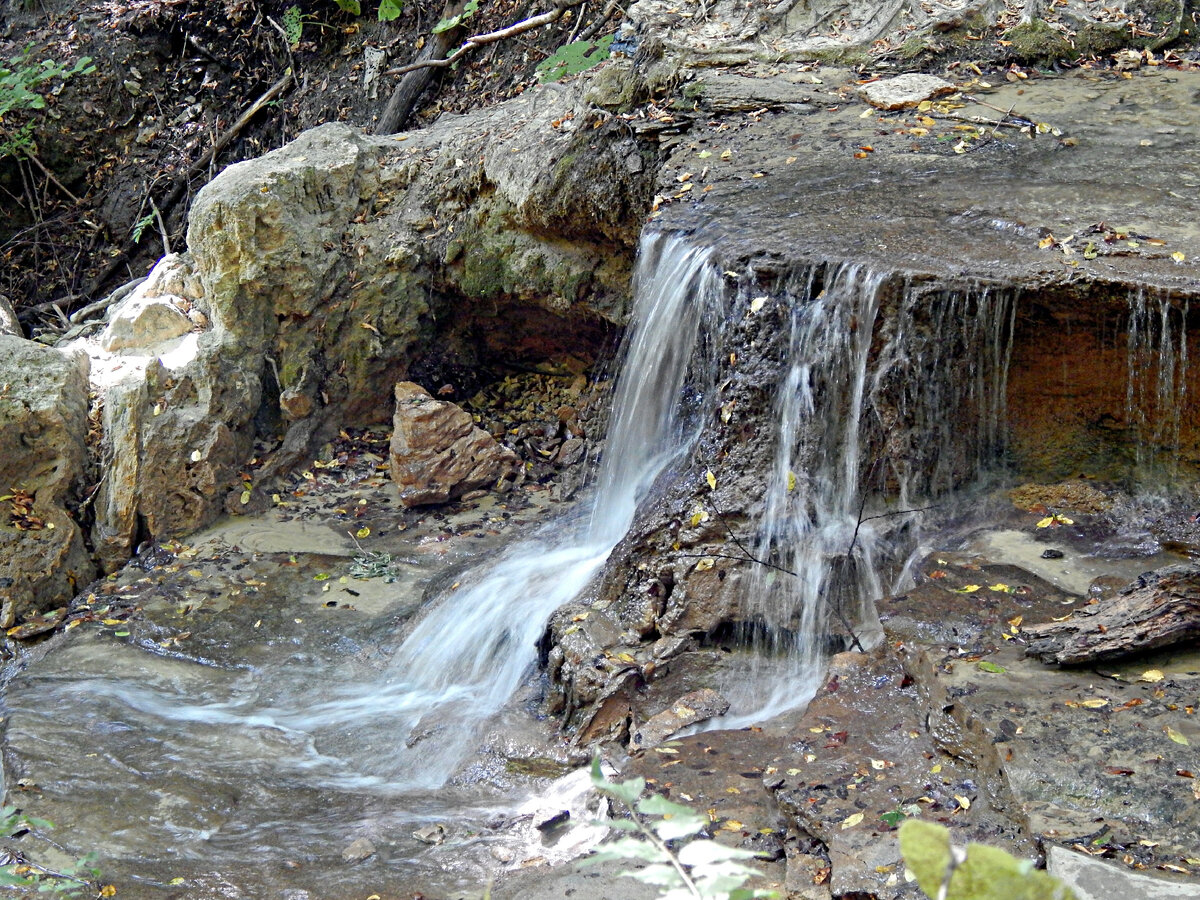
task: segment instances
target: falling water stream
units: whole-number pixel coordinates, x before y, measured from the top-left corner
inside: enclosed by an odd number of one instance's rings
[[[344,628],[331,645],[348,659],[340,670],[321,654],[296,648],[284,662],[264,664],[251,647],[243,658],[182,660],[145,653],[135,645],[76,641],[61,650],[58,673],[31,675],[10,693],[9,745],[21,745],[25,769],[53,772],[61,745],[81,741],[103,776],[147,793],[136,822],[93,823],[84,844],[101,832],[114,854],[155,859],[154,841],[201,867],[209,855],[278,860],[312,843],[316,824],[353,834],[356,824],[401,815],[405,824],[460,815],[469,803],[444,787],[477,751],[486,729],[531,675],[536,645],[551,613],[583,592],[625,535],[656,480],[684,464],[716,410],[718,360],[728,355],[721,342],[738,297],[704,248],[686,237],[651,233],[644,238],[635,284],[636,301],[621,358],[606,443],[589,500],[470,570],[415,613],[399,646],[370,658],[368,635]],[[1012,294],[983,287],[932,294],[871,266],[829,263],[807,269],[782,296],[781,362],[768,391],[773,458],[747,546],[760,561],[743,581],[744,642],[757,652],[719,687],[734,704],[723,726],[753,722],[807,702],[819,673],[827,635],[852,621],[869,642],[872,604],[915,540],[909,510],[993,465],[1003,452],[1004,402],[1015,302]],[[1130,406],[1167,405],[1186,375],[1186,354],[1171,328],[1170,309],[1133,306],[1129,356],[1156,354],[1157,382],[1130,381]]]

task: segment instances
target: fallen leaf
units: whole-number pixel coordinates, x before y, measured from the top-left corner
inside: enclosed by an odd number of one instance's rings
[[[1155,683],[1163,680],[1165,676],[1161,670],[1151,669],[1142,673],[1137,680],[1143,682]]]
[[[369,536],[371,532],[370,527],[365,526],[356,531],[356,538],[363,539]]]
[[[961,593],[973,593],[980,590],[980,585],[974,584],[968,584],[958,589],[954,589],[954,592]]]
[[[767,302],[768,298],[764,296],[754,298],[751,302],[749,308],[751,313],[758,313]]]
[[[841,823],[840,828],[844,830],[855,826],[862,822],[864,818],[864,814],[860,812],[851,815],[848,817]]]
[[[981,661],[977,664],[979,669],[985,672],[997,674],[1001,674],[1006,673],[1006,669],[1000,665],[987,661]]]
[[[968,797],[961,795],[955,795],[954,799],[958,802],[959,806],[964,810],[970,809],[971,802]]]
[[[715,475],[710,470],[706,470],[705,479],[709,486],[711,490],[715,490],[717,483]]]
[[[1189,742],[1186,736],[1177,731],[1170,726],[1165,726],[1165,731],[1168,737],[1174,742],[1182,745],[1189,746]]]
[[[1109,700],[1101,698],[1092,698],[1080,702],[1080,706],[1091,709],[1097,709],[1105,707],[1109,704]]]
[[[712,569],[715,563],[715,559],[711,557],[705,557],[698,560],[695,566],[695,571],[706,571]]]

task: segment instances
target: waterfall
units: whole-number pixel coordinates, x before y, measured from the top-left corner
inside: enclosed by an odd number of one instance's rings
[[[1156,481],[1155,475],[1174,476],[1178,469],[1178,455],[1187,399],[1188,359],[1187,334],[1188,302],[1176,307],[1167,294],[1149,298],[1144,288],[1129,294],[1126,377],[1126,418],[1132,430],[1136,469],[1139,478]]]
[[[442,784],[474,748],[480,726],[510,699],[536,663],[535,646],[552,612],[581,593],[630,526],[639,500],[664,468],[689,450],[703,422],[688,405],[690,396],[706,393],[712,375],[698,371],[696,348],[703,322],[720,321],[722,288],[719,274],[708,262],[709,253],[674,236],[659,235],[644,242],[635,278],[635,307],[622,351],[607,439],[589,508],[572,518],[559,520],[504,552],[495,563],[470,572],[424,612],[392,660],[385,683],[340,691],[326,701],[294,712],[275,711],[274,721],[300,729],[342,730],[382,717],[391,721],[400,759],[389,759],[368,780],[395,789],[427,789]]]
[[[867,644],[874,620],[872,600],[885,594],[888,571],[895,572],[914,542],[914,516],[901,515],[993,468],[1002,456],[1006,384],[1016,302],[1011,293],[980,286],[934,292],[863,264],[831,263],[807,272],[787,302],[785,363],[773,400],[774,455],[755,545],[755,557],[770,564],[753,566],[743,594],[744,641],[757,652],[721,685],[733,708],[722,727],[748,724],[806,703],[816,688],[829,635],[850,632]],[[891,534],[897,529],[904,533],[899,545]]]

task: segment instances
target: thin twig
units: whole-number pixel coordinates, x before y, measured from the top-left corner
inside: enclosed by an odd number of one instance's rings
[[[171,253],[170,238],[162,214],[159,208],[152,198],[148,198],[158,225],[163,243],[164,255],[168,257]]]
[[[22,149],[20,152],[36,165],[48,179],[61,191],[76,204],[81,204],[81,199],[74,194],[61,183],[57,178],[40,160],[37,156],[28,149]]]

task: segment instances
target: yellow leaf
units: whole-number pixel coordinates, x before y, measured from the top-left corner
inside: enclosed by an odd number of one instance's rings
[[[711,570],[715,564],[715,560],[710,557],[705,557],[698,560],[695,567],[695,571],[704,571]]]
[[[122,624],[122,620],[111,618],[103,619],[101,624],[110,626],[114,625],[118,625]]]
[[[1165,726],[1165,731],[1168,737],[1174,742],[1182,745],[1189,746],[1189,742],[1187,738],[1179,732],[1169,726]]]
[[[917,107],[918,111],[922,112],[926,112],[932,109],[933,105],[932,101],[928,100],[924,100],[919,103]]]
[[[729,160],[732,156],[732,151],[726,148],[720,155],[720,159],[725,160]]]
[[[1036,528],[1046,528],[1056,523],[1054,517],[1047,517],[1040,520],[1036,523]]]
[[[717,483],[715,475],[710,470],[706,470],[705,479],[709,486],[711,490],[715,490]]]
[[[942,764],[935,764],[930,770],[932,774],[939,774],[942,770]]]
[[[251,492],[248,490],[244,490],[240,496],[240,504],[245,505],[249,503],[251,498]]]
[[[636,662],[635,657],[627,652],[623,652],[616,655],[619,661],[631,664]]]
[[[1046,249],[1053,246],[1056,241],[1052,235],[1048,235],[1048,236],[1040,240],[1038,244],[1039,249]]]
[[[1002,583],[997,583],[989,586],[988,590],[995,592],[1000,592],[1007,593],[1012,591],[1009,585]]]
[[[885,760],[871,759],[870,762],[872,769],[879,770],[883,770],[886,766]]]
[[[768,298],[764,296],[754,298],[751,302],[749,308],[751,313],[758,313],[763,307],[767,301]]]
[[[704,159],[709,157],[712,155],[711,151],[707,150],[701,150],[697,155],[699,158]]]
[[[1175,262],[1180,263],[1184,262],[1186,258],[1185,254],[1179,251],[1171,253],[1171,257]]]
[[[862,822],[864,818],[864,814],[860,812],[847,817],[841,824],[840,828],[844,830],[855,826]]]
[[[796,486],[797,480],[796,474],[789,470],[787,477],[787,490],[790,492],[794,490]]]
[[[100,889],[99,893],[101,897],[107,898],[115,896],[117,892],[117,890],[113,884],[106,884]]]
[[[963,810],[969,809],[971,805],[971,801],[968,797],[961,795],[955,795],[955,799]]]
[[[875,110],[872,108],[868,108],[862,112],[859,116],[860,119],[868,118],[875,114]]]
[[[1098,709],[1106,706],[1110,703],[1107,699],[1099,698],[1093,698],[1091,699],[1080,701],[1080,706],[1091,709]]]
[[[190,455],[190,462],[199,462],[203,457],[202,453],[198,450],[194,450]]]
[[[729,787],[725,789],[725,793],[732,794],[740,794],[740,789],[736,787]]]
[[[1164,673],[1160,670],[1152,669],[1144,672],[1139,676],[1138,681],[1154,683],[1164,680]]]
[[[676,749],[668,747],[654,747],[655,752],[664,755],[678,755],[679,751]]]
[[[364,526],[356,531],[356,538],[363,539],[369,536],[371,532],[370,528],[368,526]]]
[[[980,586],[975,584],[968,584],[959,589],[955,589],[955,592],[962,593],[972,593],[980,590]]]
[[[173,886],[180,885],[185,883],[185,879],[181,877],[176,877],[170,880],[169,884]]]
[[[743,823],[737,820],[729,819],[720,825],[723,830],[732,831],[740,831],[743,827]]]

